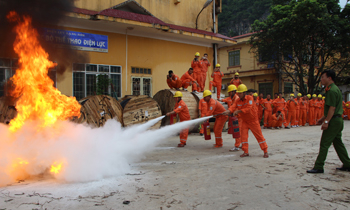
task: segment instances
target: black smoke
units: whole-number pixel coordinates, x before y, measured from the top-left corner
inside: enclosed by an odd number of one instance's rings
[[[13,29],[16,23],[7,21],[6,15],[11,11],[15,11],[20,15],[26,15],[31,17],[33,26],[35,28],[39,31],[43,28],[60,28],[59,23],[64,19],[68,12],[72,12],[74,7],[74,0],[0,0],[0,57],[14,58],[18,57],[13,50],[13,45],[16,35]],[[89,59],[87,53],[86,53],[68,48],[61,48],[39,39],[46,52],[48,52],[50,60],[58,63],[57,70],[57,74],[63,74],[67,69],[70,70],[72,69],[71,65],[73,62],[80,63],[88,62]]]

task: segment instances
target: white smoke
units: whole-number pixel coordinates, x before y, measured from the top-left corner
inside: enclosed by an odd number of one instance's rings
[[[146,130],[163,118],[161,117],[140,125],[136,125],[126,128],[122,128],[120,123],[114,120],[108,120],[103,127],[97,128],[91,128],[80,124],[76,124],[66,121],[56,123],[54,127],[50,127],[39,131],[33,130],[34,126],[34,122],[28,123],[23,126],[19,132],[11,133],[6,125],[0,124],[0,132],[1,136],[0,145],[0,186],[13,182],[14,176],[26,174],[30,176],[47,173],[53,163],[57,162],[62,164],[62,169],[54,178],[70,182],[82,182],[102,179],[106,177],[121,175],[131,170],[129,164],[141,159],[145,153],[153,149],[158,142],[171,136],[176,134],[185,128],[210,118],[210,117],[178,123],[155,130]],[[21,170],[11,171],[14,161],[23,160],[29,162],[20,166]]]

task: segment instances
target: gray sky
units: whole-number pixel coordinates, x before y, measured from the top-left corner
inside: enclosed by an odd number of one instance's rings
[[[342,8],[344,8],[345,4],[346,4],[347,0],[340,0],[339,3]]]

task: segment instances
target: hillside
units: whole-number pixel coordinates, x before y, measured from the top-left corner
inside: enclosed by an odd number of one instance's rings
[[[260,20],[264,19],[268,16],[270,7],[274,1],[272,0],[222,0],[222,12],[219,16],[219,33],[226,35],[231,37],[247,33],[249,33],[251,28],[250,26],[254,21],[258,19]]]

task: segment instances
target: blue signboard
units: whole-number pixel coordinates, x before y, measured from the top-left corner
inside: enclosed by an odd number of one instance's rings
[[[73,31],[62,30],[56,29],[52,29],[44,28],[43,31],[42,35],[45,41],[62,46],[68,46],[78,50],[92,51],[103,52],[108,52],[108,36],[104,35],[86,33]]]

